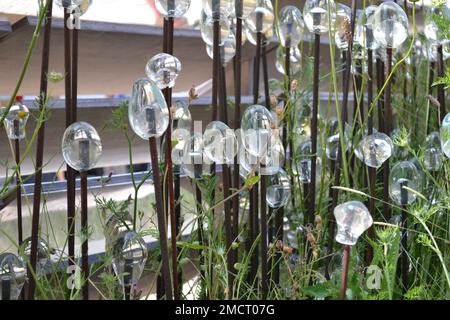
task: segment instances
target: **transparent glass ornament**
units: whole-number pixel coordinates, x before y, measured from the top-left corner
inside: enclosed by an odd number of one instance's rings
[[[448,158],[450,158],[450,113],[448,113],[444,118],[441,125],[440,132],[441,145],[442,151],[446,156]]]
[[[172,88],[175,84],[175,82],[181,71],[182,67],[181,62],[175,57],[169,54],[165,53],[161,53],[152,57],[148,62],[145,70],[147,77],[151,80],[161,89],[168,88]]]
[[[244,19],[248,17],[253,11],[255,8],[257,4],[257,0],[236,0],[235,3],[235,9],[236,17]]]
[[[65,130],[62,141],[62,152],[64,160],[69,166],[78,171],[81,172],[87,171],[93,168],[98,162],[102,153],[102,145],[101,140],[95,128],[86,122],[80,121],[81,122],[76,122],[71,125]]]
[[[355,30],[356,40],[361,47],[372,50],[377,50],[379,43],[375,40],[373,32],[373,18],[378,6],[372,5],[366,7],[363,14],[361,14],[359,18],[356,22]]]
[[[389,180],[389,194],[391,199],[398,205],[407,205],[413,203],[417,197],[417,193],[411,191],[403,187],[406,187],[413,190],[419,193],[422,191],[421,184],[421,177],[415,165],[410,161],[403,161],[398,163],[391,168]]]
[[[136,134],[143,139],[147,140],[152,137],[160,137],[166,130],[169,124],[169,116],[167,104],[161,91],[153,81],[144,78],[136,81],[133,86],[131,98],[129,102],[128,115],[131,127]]]
[[[26,264],[22,259],[11,253],[2,253],[0,256],[0,300],[18,300],[24,284],[26,282],[27,278]]]
[[[320,34],[328,32],[329,28],[329,21],[331,21],[331,25],[334,25],[336,8],[334,0],[306,0],[303,10],[303,15],[305,23],[309,31],[312,33]]]
[[[192,179],[201,180],[206,175],[210,173],[210,167],[212,163],[204,154],[204,150],[203,137],[201,133],[195,132],[186,144],[183,152],[182,167],[187,176]]]
[[[425,10],[424,19],[424,33],[428,41],[433,44],[441,44],[450,41],[450,39],[445,38],[447,33],[443,34],[436,23],[441,21],[450,20],[450,1],[445,1],[442,5],[430,7]]]
[[[249,153],[244,147],[242,143],[241,142],[239,149],[238,157],[239,161],[240,169],[240,175],[245,179],[248,175],[249,173],[254,172],[259,172],[260,168],[259,158]]]
[[[292,47],[290,50],[290,77],[294,77],[300,74],[302,66],[301,65],[302,60],[300,50],[298,47]],[[275,66],[278,72],[279,72],[284,75],[285,73],[285,51],[282,47],[278,47],[276,51],[276,57]]]
[[[202,8],[206,15],[217,20],[217,19],[222,18],[226,19],[227,18],[235,13],[235,4],[233,0],[203,0],[202,5],[203,4]]]
[[[270,140],[272,133],[272,129],[274,126],[274,120],[269,110],[261,105],[252,105],[244,111],[241,122],[241,140],[245,149],[251,154],[258,157],[264,155],[267,151],[267,146]]]
[[[20,140],[25,138],[25,129],[27,121],[29,117],[29,112],[28,108],[24,105],[20,103],[16,102],[16,103],[12,105],[9,111],[4,120],[4,124],[8,138],[14,140]],[[1,114],[6,113],[6,108],[2,108]]]
[[[349,34],[348,30],[351,30],[351,9],[347,6],[337,2],[336,20],[335,25],[336,30],[335,31],[335,39],[336,47],[342,51],[348,50],[348,43],[347,38]]]
[[[127,231],[120,236],[114,244],[112,265],[115,272],[118,277],[121,284],[126,287],[129,287],[137,284],[143,272],[148,255],[146,244],[142,237],[133,231]]]
[[[51,255],[51,251],[49,246],[45,240],[39,237],[38,236],[37,247],[37,253],[36,268],[35,273],[38,278],[45,274],[45,268],[49,260]],[[30,261],[31,249],[31,237],[24,239],[19,249],[20,256],[21,256],[25,263],[27,263]]]
[[[221,46],[219,46],[219,51],[220,61],[221,65],[226,66],[234,57],[236,53],[236,40],[235,36],[231,31],[227,38]],[[214,56],[213,46],[210,45],[206,45],[206,50],[208,55],[212,60]]]
[[[56,0],[56,3],[59,8],[64,9],[69,9],[68,11],[71,13],[75,13],[80,15],[81,16],[85,14],[91,5],[92,4],[92,0]]]
[[[339,138],[338,120],[334,118],[332,118],[329,123],[329,135],[326,142],[326,155],[328,159],[333,160],[337,160],[338,155],[338,151],[340,147]]]
[[[290,179],[288,175],[284,170],[280,168],[276,174],[272,175],[267,178],[267,182],[266,201],[269,207],[274,208],[279,208],[284,206],[289,202],[291,192]]]
[[[303,40],[304,23],[301,11],[297,7],[290,5],[283,7],[279,13],[278,24],[278,28],[279,32],[280,42],[283,47],[297,47],[299,43]]]
[[[439,171],[442,165],[443,159],[442,155],[441,142],[439,132],[435,131],[430,133],[426,138],[424,145],[425,150],[423,159],[425,168],[430,171]]]
[[[192,127],[192,117],[189,109],[188,104],[180,100],[178,100],[174,102],[174,103],[171,110],[172,114],[172,128],[171,126],[172,132],[173,132],[178,129],[183,129],[187,131],[191,131]]]
[[[271,175],[275,174],[283,167],[285,160],[285,151],[281,140],[279,136],[273,133],[269,141],[267,153],[262,157],[260,161],[262,165],[260,169],[261,175]]]
[[[404,145],[394,144],[394,154],[396,158],[403,159],[407,158],[409,154],[409,147],[411,144],[410,138],[408,135],[408,140],[406,144]],[[397,140],[397,139],[401,138],[402,134],[401,130],[395,128],[392,132],[391,136],[393,141]]]
[[[294,161],[292,169],[294,175],[299,177],[301,183],[311,183],[312,179],[312,164],[312,143],[310,137],[305,137],[299,143],[295,153]],[[322,168],[322,162],[320,157],[316,157],[316,171],[315,176],[316,182],[321,180],[320,179]]]
[[[113,213],[108,216],[106,220],[104,229],[105,241],[105,251],[112,254],[114,245],[121,236],[125,233],[133,230],[133,224],[132,219],[128,212],[120,212],[118,213]]]
[[[167,17],[177,18],[183,16],[188,10],[190,6],[191,0],[155,0],[155,4],[156,8],[160,14],[164,17],[169,18]]]
[[[248,24],[246,19],[244,22],[243,31],[243,33],[250,43],[255,46],[257,45],[257,34],[251,31],[249,27],[247,26]],[[271,28],[264,32],[263,35],[261,42],[261,46],[267,46],[271,41],[274,35],[274,32],[272,28]]]
[[[363,203],[359,201],[349,201],[335,207],[334,214],[338,229],[336,237],[336,242],[346,245],[355,245],[358,239],[362,234],[365,231],[373,225],[373,220],[369,211]]]
[[[393,155],[394,146],[390,137],[383,133],[377,132],[363,138],[358,145],[357,150],[355,150],[355,155],[363,162],[369,167],[378,168],[388,159]]]
[[[201,36],[206,45],[213,46],[214,40],[214,19],[209,16],[203,15],[200,26]],[[220,18],[219,21],[219,46],[222,46],[228,38],[231,32],[231,26],[230,21],[226,18]]]
[[[234,130],[230,129],[225,123],[218,121],[213,121],[207,125],[203,136],[204,154],[208,159],[217,164],[229,164],[233,163],[238,150],[237,139]]]
[[[387,2],[384,2],[379,5],[373,17],[373,31],[375,39],[382,48],[399,48],[408,36],[408,17],[402,8],[396,3],[392,1]]]
[[[253,34],[259,32],[264,33],[269,30],[273,28],[274,21],[275,15],[274,17],[274,12],[271,0],[257,0],[256,6],[252,12],[248,15],[246,21],[246,25]]]

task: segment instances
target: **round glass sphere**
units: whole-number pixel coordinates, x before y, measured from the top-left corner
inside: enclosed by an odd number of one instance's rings
[[[272,175],[267,178],[267,184],[266,201],[269,207],[274,208],[279,208],[285,206],[288,202],[290,198],[291,192],[290,179],[288,175],[284,170],[280,168],[276,174]]]
[[[46,241],[38,236],[37,247],[36,274],[38,278],[44,274],[46,265],[50,259],[51,251],[50,253],[50,248]],[[26,263],[30,261],[31,249],[31,237],[24,239],[19,249],[19,253],[22,258]]]
[[[95,128],[86,122],[80,121],[81,122],[76,122],[71,125],[65,130],[62,141],[62,152],[65,162],[74,169],[81,172],[87,171],[93,168],[98,162],[102,153],[102,145],[101,140]]]
[[[121,284],[126,287],[136,285],[142,275],[148,255],[146,243],[140,235],[133,231],[127,231],[120,235],[114,244],[112,265],[115,272],[118,277]]]
[[[289,52],[290,58],[290,68],[289,72],[291,77],[295,77],[295,76],[299,75],[302,66],[301,65],[302,60],[301,55],[300,49],[297,47],[292,47]],[[278,72],[279,72],[284,75],[285,75],[285,50],[287,50],[282,48],[283,47],[278,47],[276,51],[276,57],[275,66]]]
[[[408,161],[403,161],[398,163],[392,167],[390,174],[389,187],[389,193],[392,200],[398,205],[406,205],[410,204],[415,201],[417,197],[416,193],[410,191],[404,187],[415,190],[417,192],[421,193],[421,177],[416,167],[412,162]]]
[[[342,51],[348,50],[348,41],[347,41],[349,26],[351,29],[351,9],[347,6],[340,3],[337,3],[336,19],[335,24],[335,39],[336,47]]]
[[[361,201],[350,201],[335,207],[334,214],[338,229],[336,236],[336,242],[346,245],[355,245],[358,239],[364,231],[368,229],[373,223],[372,217],[366,206]]]
[[[183,129],[189,131],[191,131],[192,125],[192,117],[188,107],[188,104],[180,100],[176,100],[178,101],[175,101],[171,109],[172,115],[172,132],[173,132],[178,129]]]
[[[201,133],[195,132],[194,133],[186,144],[183,152],[182,167],[187,176],[193,179],[200,180],[206,175],[210,173],[210,167],[212,163],[204,154],[204,150],[203,137]]]
[[[206,15],[216,20],[220,18],[222,18],[226,19],[231,16],[234,15],[235,5],[234,1],[232,0],[203,0],[202,4],[203,4],[202,8]]]
[[[244,148],[251,154],[258,157],[263,156],[267,151],[267,146],[270,140],[272,133],[272,129],[274,125],[274,120],[269,110],[261,105],[252,105],[244,111],[241,122],[241,138]]]
[[[446,156],[448,158],[450,158],[450,113],[448,113],[444,118],[441,125],[440,132],[441,147],[443,152]]]
[[[430,171],[439,171],[442,165],[443,160],[442,156],[441,141],[440,137],[439,132],[435,131],[430,133],[426,138],[424,145],[425,150],[423,159],[425,168]]]
[[[15,140],[20,140],[25,138],[25,128],[27,121],[29,117],[29,112],[28,108],[24,105],[20,103],[16,102],[16,103],[12,105],[9,111],[4,120],[4,124],[8,138]],[[6,112],[6,108],[2,108],[2,114]]]
[[[318,34],[327,33],[329,29],[329,17],[332,25],[334,25],[336,8],[334,0],[306,0],[303,10],[303,15],[305,23],[307,27],[310,32]]]
[[[272,4],[270,0],[257,0],[257,3],[254,9],[248,16],[246,20],[246,24],[252,33],[256,33],[259,32],[264,33],[269,30],[273,28],[274,21],[275,15],[274,17],[274,12]]]
[[[363,138],[359,143],[357,148],[355,151],[355,155],[363,162],[369,167],[378,168],[388,159],[390,158],[394,150],[394,146],[390,137],[383,133],[377,132]]]
[[[279,13],[278,24],[279,35],[281,44],[284,47],[297,47],[300,42],[303,38],[304,23],[301,11],[297,7],[290,5],[283,7]]]
[[[153,81],[144,78],[136,81],[133,86],[131,98],[129,103],[128,114],[130,124],[133,131],[141,138],[147,140],[150,138],[154,137],[158,138],[165,132],[169,124],[169,116],[167,104],[161,91]]]
[[[56,3],[59,8],[64,9],[68,9],[67,11],[72,14],[78,14],[81,16],[85,14],[91,5],[92,4],[92,0],[56,0]]]
[[[374,37],[381,47],[386,48],[399,48],[406,39],[408,35],[408,17],[402,8],[396,3],[392,1],[384,2],[379,5],[373,17],[373,29]]]
[[[260,169],[261,175],[271,175],[275,174],[283,167],[285,160],[285,151],[281,140],[279,136],[273,133],[269,141],[267,153],[261,158],[261,163],[262,165]]]
[[[224,66],[234,58],[236,51],[236,39],[233,33],[231,31],[228,37],[220,47],[219,45],[219,51],[220,61],[223,66]],[[208,56],[212,59],[214,58],[213,46],[209,45],[206,45],[206,48]]]
[[[18,300],[23,286],[27,279],[26,265],[22,259],[11,253],[5,253],[0,254],[0,300]],[[4,294],[9,296],[3,296]]]
[[[237,153],[238,149],[236,136],[234,130],[230,129],[225,123],[218,121],[213,121],[207,125],[203,136],[204,154],[208,159],[217,164],[232,164]]]
[[[379,44],[374,38],[373,29],[373,18],[378,6],[372,5],[366,7],[363,14],[362,13],[356,23],[355,30],[356,40],[358,44],[364,48],[372,50],[376,50]]]
[[[433,6],[426,9],[424,16],[424,33],[428,41],[433,44],[441,44],[450,40],[446,38],[446,34],[443,34],[436,23],[438,21],[446,21],[450,20],[450,1],[446,1],[446,2],[439,6]]]
[[[155,4],[156,8],[160,14],[164,17],[168,17],[177,18],[183,16],[188,10],[190,6],[191,0],[155,0]]]
[[[249,27],[247,25],[247,20],[244,21],[243,32],[246,37],[252,45],[256,46],[257,44],[257,34],[251,31]],[[261,46],[267,46],[271,41],[274,35],[274,33],[273,28],[270,28],[264,33],[261,42]]]
[[[214,19],[209,16],[203,15],[202,20],[200,26],[201,36],[206,45],[213,46],[214,42]],[[219,21],[219,46],[223,46],[225,42],[229,37],[231,32],[231,26],[230,21],[226,18],[220,18]]]
[[[181,62],[175,57],[169,54],[165,53],[160,53],[151,58],[148,62],[145,70],[147,77],[151,80],[161,89],[168,88],[172,88],[175,84],[177,78],[181,71],[182,67]]]

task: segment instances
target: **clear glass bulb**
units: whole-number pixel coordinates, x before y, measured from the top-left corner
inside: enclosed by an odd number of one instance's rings
[[[285,160],[285,151],[282,142],[278,134],[272,134],[272,135],[269,141],[267,153],[261,158],[261,164],[263,165],[260,169],[261,175],[271,175],[275,174],[283,167]]]
[[[424,153],[424,165],[427,170],[432,171],[439,171],[442,165],[443,159],[442,155],[441,142],[439,132],[435,131],[430,133],[426,138],[424,145],[425,150]]]
[[[46,241],[38,236],[37,247],[37,252],[36,269],[35,271],[38,278],[45,274],[45,268],[50,259],[50,248]],[[24,239],[19,249],[20,255],[25,262],[26,263],[30,261],[31,249],[31,237]]]
[[[378,6],[373,5],[365,7],[364,14],[361,14],[357,21],[355,28],[356,40],[360,46],[367,49],[374,50],[378,48],[379,43],[375,40],[373,32],[373,18]]]
[[[392,1],[387,2],[384,2],[379,5],[373,17],[373,31],[375,39],[382,48],[399,48],[408,36],[408,18],[405,12],[399,5]]]
[[[450,39],[446,39],[444,34],[439,29],[435,21],[450,20],[450,1],[446,1],[446,2],[439,6],[434,6],[429,8],[425,11],[424,18],[424,33],[426,37],[429,42],[436,45],[444,43],[450,41]]]
[[[96,165],[102,154],[102,145],[101,140],[95,128],[86,122],[80,121],[81,122],[76,122],[71,125],[65,130],[62,141],[62,152],[64,160],[69,166],[78,171],[82,172],[90,170]]]
[[[81,16],[85,14],[91,5],[92,4],[92,0],[56,0],[56,3],[59,8],[64,9],[68,9],[69,7],[69,12],[72,13],[79,13],[80,15]]]
[[[183,16],[188,10],[190,6],[191,0],[155,0],[155,4],[156,8],[163,17],[170,17],[177,18]]]
[[[11,253],[2,253],[0,256],[0,300],[18,300],[24,284],[27,279],[27,272],[26,265],[22,259]],[[8,297],[2,295],[5,293]]]
[[[301,183],[311,183],[312,179],[312,143],[310,137],[303,137],[299,143],[295,152],[294,157],[292,170],[294,175],[299,177]],[[316,182],[321,180],[320,179],[322,168],[322,163],[320,157],[316,157],[316,169],[315,176]]]
[[[120,283],[124,286],[128,287],[137,284],[143,272],[148,255],[146,243],[140,235],[133,231],[127,231],[120,236],[115,243],[113,249],[113,258],[112,263],[114,271],[119,278]]]
[[[257,0],[236,0],[235,3],[235,7],[236,17],[243,19],[247,18],[252,12],[255,8],[257,3]]]
[[[259,32],[264,33],[273,28],[274,21],[275,15],[274,17],[274,12],[272,4],[270,0],[257,0],[256,6],[252,12],[249,15],[246,20],[246,24],[252,33],[256,33]]]
[[[155,83],[161,89],[168,88],[172,88],[175,84],[175,82],[180,73],[182,69],[181,62],[175,57],[169,54],[165,53],[160,53],[151,58],[148,62],[145,70],[147,77]]]
[[[186,144],[183,153],[182,166],[184,171],[190,178],[198,180],[203,179],[204,176],[210,173],[210,167],[212,163],[204,154],[204,150],[203,137],[201,133],[195,132],[194,133]]]
[[[206,45],[213,46],[214,40],[214,20],[212,17],[202,14],[202,18],[200,28],[202,39]],[[231,32],[231,26],[230,21],[226,18],[219,18],[219,46],[223,46],[225,42],[229,37]]]
[[[417,192],[421,193],[421,177],[415,165],[410,161],[402,161],[393,166],[390,172],[389,189],[389,194],[392,200],[398,205],[405,205],[410,204],[415,201],[417,197],[416,193],[410,191],[404,187],[415,190]]]
[[[232,164],[237,153],[238,149],[236,136],[233,130],[228,127],[225,123],[218,121],[213,121],[207,125],[203,136],[204,154],[208,159],[217,164]]]
[[[290,49],[290,75],[291,77],[295,77],[300,74],[302,68],[301,64],[302,60],[300,49],[297,47],[293,47],[291,48]],[[278,72],[279,72],[284,75],[285,73],[285,48],[284,50],[281,46],[277,48],[276,53],[276,57],[275,66]]]
[[[340,3],[337,3],[336,19],[335,24],[335,39],[336,47],[342,51],[348,50],[348,43],[347,38],[349,33],[348,30],[352,30],[348,28],[351,27],[351,9],[347,6]]]
[[[231,16],[234,15],[235,5],[234,1],[232,0],[202,0],[203,5],[202,8],[206,15],[216,20],[220,18],[222,18],[226,19]]]
[[[447,156],[445,157],[450,158],[450,113],[448,113],[444,118],[441,125],[440,132],[441,146],[443,153]]]
[[[331,26],[334,26],[336,8],[334,0],[306,0],[303,10],[303,15],[305,23],[309,31],[312,33],[320,34],[328,32],[330,24],[327,22],[331,21]]]
[[[105,241],[105,251],[112,254],[113,252],[114,245],[121,236],[125,233],[129,231],[133,230],[133,224],[132,219],[128,212],[120,212],[118,213],[114,212],[108,216],[106,220],[104,229]]]
[[[329,135],[326,142],[326,155],[328,159],[333,160],[337,160],[338,155],[338,151],[340,147],[338,120],[335,118],[331,118],[329,124]]]
[[[225,66],[234,58],[236,51],[236,40],[235,36],[231,31],[229,35],[229,36],[219,48],[219,51],[220,61],[223,66]],[[208,55],[212,60],[214,55],[213,48],[213,47],[209,45],[206,45],[206,49]]]
[[[243,33],[250,43],[255,46],[257,45],[257,34],[251,31],[251,30],[248,26],[247,20],[245,20],[244,23],[243,29]],[[261,46],[267,46],[271,41],[274,35],[273,28],[270,28],[264,33],[261,42]]]
[[[359,201],[349,201],[335,207],[334,214],[338,228],[336,238],[336,242],[346,245],[355,245],[358,239],[362,234],[365,231],[373,225],[373,220],[369,211],[363,203]]]
[[[171,109],[172,115],[172,132],[173,132],[178,129],[183,129],[187,131],[191,131],[192,127],[192,117],[190,111],[188,107],[188,104],[180,100],[176,100],[178,101],[175,101]]]
[[[272,134],[272,129],[274,125],[274,120],[269,110],[261,105],[252,105],[244,111],[241,122],[241,138],[244,148],[251,154],[255,156],[260,157],[266,154],[269,141]]]
[[[390,137],[383,133],[377,132],[363,138],[358,145],[357,150],[355,150],[355,155],[363,162],[369,167],[378,168],[388,159],[393,155],[394,146]]]
[[[290,179],[288,175],[284,170],[280,168],[276,174],[272,175],[267,178],[267,186],[266,201],[269,207],[274,208],[279,208],[285,206],[288,202],[290,198],[291,192]]]
[[[25,128],[27,121],[29,117],[29,112],[28,108],[24,105],[20,103],[16,102],[16,103],[12,105],[9,111],[4,120],[4,125],[9,139],[16,140],[20,140],[25,138]],[[6,112],[6,108],[2,108],[2,114]]]
[[[284,47],[297,47],[299,43],[303,40],[304,23],[301,11],[297,7],[290,5],[283,7],[279,13],[278,23],[278,27],[281,45]]]
[[[129,120],[131,127],[136,134],[143,139],[147,140],[152,137],[160,137],[166,130],[169,124],[169,117],[167,104],[161,91],[154,82],[145,78],[136,81],[133,86],[131,98],[129,103],[128,114]]]

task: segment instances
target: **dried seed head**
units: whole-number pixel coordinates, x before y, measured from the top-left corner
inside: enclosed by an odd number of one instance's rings
[[[271,95],[270,98],[270,104],[272,108],[277,106],[277,99],[275,95]]]
[[[352,43],[353,35],[352,37],[351,23],[348,17],[344,17],[343,25],[345,37],[348,44],[350,44]]]
[[[291,91],[294,92],[297,90],[298,86],[298,81],[294,79],[294,80],[291,81]]]
[[[189,91],[189,105],[194,99],[195,101],[198,97],[198,94],[197,94],[195,86],[193,85]]]

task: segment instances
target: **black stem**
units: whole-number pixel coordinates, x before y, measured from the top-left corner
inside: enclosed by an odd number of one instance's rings
[[[87,176],[87,172],[80,172],[80,178],[81,200],[81,223],[82,235],[86,236],[82,244],[82,272],[84,277],[84,281],[82,291],[83,300],[89,300],[89,283],[88,281],[89,277],[88,244],[89,229],[88,226],[88,195]]]

